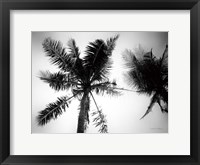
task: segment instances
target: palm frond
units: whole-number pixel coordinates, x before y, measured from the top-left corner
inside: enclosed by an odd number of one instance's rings
[[[115,43],[118,38],[118,36],[115,36],[115,37],[108,39],[106,43],[102,40],[98,39],[93,42],[90,42],[86,49],[86,55],[84,58],[84,63],[85,63],[84,67],[85,67],[89,74],[88,76],[91,82],[96,80],[100,81],[105,77],[101,76],[104,75],[104,76],[109,73],[109,69],[111,69],[111,66],[112,62],[110,58],[112,54],[112,52],[115,46]]]
[[[74,40],[69,40],[68,45],[70,50],[69,53],[69,55],[63,47],[60,41],[57,41],[50,38],[48,38],[44,40],[43,45],[44,51],[45,51],[47,56],[50,57],[51,62],[56,65],[62,70],[69,73],[74,76],[76,76],[76,79],[83,80],[84,78],[85,73],[83,69],[83,62],[79,57],[79,52]]]
[[[103,113],[101,109],[98,108],[100,107],[98,107],[95,99],[91,91],[90,93],[97,109],[97,111],[93,112],[92,115],[93,116],[95,117],[93,120],[95,127],[99,127],[98,126],[100,127],[99,130],[100,133],[108,133],[108,129],[106,117]]]
[[[116,87],[111,87],[116,90],[122,91],[135,92],[139,92],[141,91],[137,91],[124,88]]]
[[[152,109],[153,105],[157,102],[158,98],[157,94],[153,94],[155,95],[152,97],[149,105],[148,108],[145,113],[140,119],[142,119],[148,114],[152,111]]]
[[[39,78],[45,82],[48,83],[51,88],[58,91],[60,90],[64,90],[69,89],[71,86],[76,85],[72,83],[74,82],[70,82],[68,79],[67,75],[61,72],[53,73],[48,72],[50,71],[42,71],[40,72],[40,76]]]
[[[121,93],[116,87],[117,83],[116,85],[116,82],[112,82],[106,81],[108,82],[98,83],[91,86],[92,91],[96,91],[94,92],[99,95],[100,94],[102,95],[107,94],[113,96],[117,96],[121,95]]]
[[[68,54],[73,57],[79,57],[80,54],[79,49],[76,45],[76,43],[74,39],[70,39],[68,42],[69,52]]]
[[[128,71],[126,76],[127,80],[127,82],[128,82],[130,86],[134,87],[138,90],[136,91],[140,91],[140,93],[146,93],[147,95],[151,95],[154,90],[154,85],[151,86],[151,84],[153,84],[150,79],[149,83],[147,77],[152,75],[145,74],[147,73],[144,74],[144,72],[149,72],[147,71],[149,70],[145,71],[145,70],[141,64],[139,64],[135,69]]]
[[[152,50],[151,48],[151,51],[144,54],[143,58],[145,59],[143,60],[154,60],[156,57],[153,55]]]
[[[99,94],[103,95],[106,94],[112,96],[120,96],[121,94],[121,92],[112,87],[106,86],[100,86],[95,88],[95,93],[99,95]]]
[[[108,39],[107,39],[106,43],[107,47],[107,53],[110,57],[112,53],[112,52],[114,49],[116,45],[116,41],[118,40],[119,36],[120,35],[115,35],[117,36],[112,37]]]
[[[57,41],[50,38],[46,38],[42,44],[47,56],[51,58],[50,59],[52,63],[53,64],[57,65],[61,70],[66,71],[70,71],[72,66],[73,66],[73,62],[69,56],[67,54],[60,41]]]
[[[162,90],[163,91],[159,91],[160,99],[161,100],[165,103],[168,104],[168,91],[164,86]]]
[[[77,76],[77,77],[81,83],[83,83],[87,81],[87,78],[85,68],[83,67],[83,63],[84,63],[82,59],[78,56],[75,58],[75,64],[74,62],[73,70],[75,74],[73,75]]]
[[[158,99],[157,102],[160,107],[162,113],[168,113],[168,104],[166,102],[165,107],[161,105],[161,99]]]
[[[139,59],[143,58],[144,54],[148,53],[147,52],[143,46],[140,45],[142,44],[138,44],[138,46],[134,48],[133,53],[134,51],[135,56]]]
[[[106,117],[103,113],[101,109],[100,110],[92,113],[92,117],[93,115],[94,117],[93,121],[96,128],[97,127],[99,126],[100,127],[99,130],[100,133],[108,133],[108,129]]]
[[[90,82],[92,83],[96,81],[98,82],[102,82],[108,80],[108,78],[109,72],[111,68],[112,62],[110,59],[105,66],[102,68],[100,70],[100,67],[98,71],[97,69],[93,74],[94,75],[90,78]]]
[[[105,52],[107,49],[106,45],[104,41],[100,39],[95,40],[94,42],[90,42],[86,48],[86,55],[84,57],[85,68],[89,71],[92,69],[93,70],[95,70],[95,67],[99,66],[94,64],[98,64],[100,65],[101,60],[105,60],[105,57],[107,57],[106,52]]]
[[[160,65],[161,69],[162,77],[164,86],[166,86],[167,88],[168,84],[168,47],[166,44],[166,47],[162,56],[159,60]]]
[[[164,65],[167,66],[168,64],[168,46],[167,44],[163,54],[161,58],[161,62],[163,66]]]
[[[135,55],[131,50],[127,49],[123,52],[123,59],[125,62],[125,66],[129,69],[136,69],[139,64],[139,60],[137,59]]]
[[[63,111],[64,113],[66,109],[67,106],[68,108],[68,104],[69,102],[67,101],[73,97],[68,98],[66,97],[60,97],[62,98],[58,98],[58,100],[56,102],[48,104],[46,108],[44,110],[40,111],[38,117],[37,115],[37,119],[38,125],[42,126],[46,124],[51,120],[54,119],[54,120],[57,119],[58,116],[62,115]]]
[[[83,61],[80,57],[80,55],[79,48],[78,48],[74,39],[70,39],[68,42],[69,53],[68,51],[69,56],[73,58],[74,60],[73,71],[75,72],[75,76],[76,74],[80,79],[83,83],[84,82],[86,81],[86,77],[85,70],[83,66]]]
[[[100,64],[99,67],[96,68],[92,78],[91,81],[99,81],[99,82],[106,79],[106,77],[109,73],[109,72],[112,67],[112,63],[111,58],[112,52],[114,49],[116,45],[116,42],[119,37],[119,35],[115,35],[117,36],[112,37],[108,39],[107,39],[106,43],[107,47],[107,50],[105,50],[106,52],[107,58],[105,57]]]

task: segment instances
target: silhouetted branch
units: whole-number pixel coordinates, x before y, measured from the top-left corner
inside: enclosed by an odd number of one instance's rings
[[[42,44],[47,56],[49,56],[53,64],[55,64],[59,66],[59,68],[65,71],[70,69],[72,68],[67,68],[67,66],[70,66],[66,63],[67,59],[67,55],[65,51],[65,48],[62,48],[62,45],[60,41],[56,41],[51,39],[52,38],[46,38],[43,43],[44,44]],[[72,61],[70,61],[68,60],[68,64]]]
[[[99,39],[95,40],[94,42],[90,42],[88,46],[86,48],[86,55],[83,60],[84,60],[84,67],[88,73],[88,76],[90,80],[90,82],[97,81],[101,82],[105,77],[106,79],[106,75],[109,71],[109,68],[111,68],[111,64],[110,57],[115,46],[115,43],[118,37],[113,37],[115,38],[111,38],[105,43],[103,40]],[[109,42],[109,45],[106,44],[108,44]]]
[[[97,112],[93,112],[92,114],[93,116],[97,115],[98,116],[94,118],[93,122],[95,122],[95,127],[101,126],[100,127],[99,132],[102,133],[108,133],[107,126],[106,122],[107,124],[107,122],[105,118],[105,115],[101,112],[103,111],[99,109],[97,105],[96,101],[91,91],[90,93],[97,109]]]
[[[154,94],[154,95],[151,100],[150,105],[149,105],[147,110],[144,115],[140,118],[140,120],[144,118],[145,116],[151,112],[153,106],[157,101],[158,98],[156,97],[158,97],[157,94]]]
[[[110,87],[117,90],[127,91],[132,92],[139,92],[137,91],[136,91],[124,88]]]
[[[64,97],[58,98],[58,100],[54,103],[52,103],[48,104],[47,108],[45,108],[45,110],[39,112],[39,116],[38,114],[37,119],[39,125],[44,125],[50,121],[51,119],[55,119],[65,111],[65,106],[69,107],[68,106],[68,101],[76,96],[77,95],[74,95],[68,98]]]
[[[76,45],[76,43],[74,39],[70,39],[68,42],[68,46],[70,50],[69,55],[73,57],[77,57],[75,58],[79,57],[80,53],[79,54],[79,49]]]
[[[96,100],[95,100],[93,95],[91,91],[90,93],[91,95],[96,107],[99,112],[100,110],[97,105]]]
[[[79,83],[71,81],[72,78],[69,78],[65,73],[59,72],[55,73],[51,73],[48,71],[44,72],[42,71],[40,72],[40,76],[39,78],[45,82],[49,84],[50,87],[58,91],[61,90],[69,89],[71,87],[75,85],[82,85]]]

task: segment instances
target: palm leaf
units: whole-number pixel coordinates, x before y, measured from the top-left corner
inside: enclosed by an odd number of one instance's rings
[[[86,55],[84,58],[84,66],[88,72],[89,73],[88,76],[91,82],[96,80],[101,81],[108,73],[112,63],[110,59],[110,57],[115,46],[115,43],[118,38],[118,36],[116,36],[116,37],[108,39],[106,43],[102,40],[98,39],[93,42],[90,42],[86,49]],[[102,76],[103,75],[105,76]]]
[[[94,116],[93,122],[94,122],[95,127],[99,127],[99,132],[102,133],[108,133],[108,129],[106,117],[103,113],[102,110],[98,110],[100,111],[93,112],[92,115],[93,116]]]
[[[73,70],[75,74],[81,81],[83,84],[86,81],[86,77],[85,70],[83,66],[83,61],[80,57],[80,54],[79,49],[76,45],[76,43],[74,39],[71,39],[68,41],[68,45],[69,51],[68,53],[71,58],[73,58],[74,63],[73,66]]]
[[[69,55],[73,57],[79,57],[80,54],[79,49],[76,45],[76,43],[74,39],[70,39],[68,42],[69,51]]]
[[[144,54],[143,58],[145,59],[143,60],[154,60],[156,57],[153,55],[152,50],[151,48],[151,51]]]
[[[113,96],[117,96],[121,95],[121,92],[110,86],[103,85],[101,86],[96,87],[94,91],[95,91],[96,94],[104,96],[103,95],[105,94]]]
[[[163,55],[160,59],[159,61],[160,63],[161,70],[163,83],[166,88],[168,85],[168,47],[166,44],[166,47],[164,51]]]
[[[114,36],[116,37],[112,37],[108,39],[107,39],[106,43],[107,49],[106,51],[105,49],[107,57],[101,57],[104,58],[100,63],[99,61],[99,67],[96,67],[95,72],[94,71],[92,79],[91,81],[99,81],[99,82],[106,79],[106,77],[109,73],[109,69],[110,70],[112,66],[111,67],[112,63],[111,58],[110,58],[112,54],[112,52],[114,49],[116,45],[116,42],[119,37],[119,35]]]
[[[168,46],[167,44],[163,54],[161,58],[161,61],[162,65],[167,66],[168,64]]]
[[[153,104],[154,105],[157,101],[158,100],[157,96],[158,98],[157,94],[153,94],[155,95],[152,97],[149,105],[148,108],[145,113],[140,119],[142,119],[148,114],[152,111]]]
[[[165,107],[161,105],[161,98],[157,100],[157,102],[160,107],[162,113],[168,113],[168,106],[166,102]]]
[[[133,49],[135,55],[136,55],[137,58],[142,58],[144,55],[145,54],[147,53],[145,49],[140,45],[142,44],[138,44],[138,45],[135,49],[134,47],[134,51]]]
[[[86,54],[84,58],[85,67],[89,72],[92,68],[92,70],[95,70],[96,67],[100,65],[101,61],[101,60],[105,60],[105,57],[107,57],[106,52],[105,52],[107,48],[105,42],[102,40],[98,39],[93,42],[90,42],[86,48]],[[94,64],[99,64],[97,65]]]
[[[113,51],[116,45],[116,42],[119,37],[119,35],[117,35],[108,39],[107,40],[106,42],[107,46],[107,52],[108,56],[111,56],[112,55],[112,51]]]
[[[46,108],[44,110],[40,111],[38,117],[37,115],[37,119],[38,125],[42,125],[40,126],[47,124],[50,120],[55,119],[53,120],[57,119],[58,116],[62,115],[62,114],[65,110],[67,105],[68,108],[68,105],[67,100],[69,100],[65,97],[60,97],[62,98],[58,98],[58,100],[56,102],[48,104]]]
[[[94,92],[98,95],[102,95],[107,94],[113,96],[117,96],[121,95],[121,92],[117,90],[120,88],[115,88],[117,84],[116,83],[115,81],[111,82],[107,81],[108,82],[99,83],[92,85],[91,88],[92,91],[96,91]]]
[[[123,53],[123,59],[125,62],[125,66],[129,69],[133,69],[131,70],[136,69],[137,69],[137,68],[139,65],[140,64],[138,59],[136,57],[134,53],[130,50],[126,49]]]
[[[73,83],[68,80],[67,75],[61,72],[54,73],[50,73],[49,71],[42,72],[41,70],[40,75],[40,77],[39,78],[45,82],[48,83],[51,88],[58,91],[60,90],[64,90],[68,89],[75,84],[73,84]]]
[[[53,40],[50,38],[48,38],[44,40],[43,45],[44,51],[45,51],[47,56],[50,57],[51,62],[56,65],[62,70],[66,72],[69,72],[71,75],[76,76],[76,79],[83,80],[84,78],[85,73],[83,69],[83,63],[81,59],[79,57],[79,50],[74,40],[73,39],[69,40],[68,44],[69,48],[69,54],[67,54],[60,41]]]
[[[100,127],[99,130],[100,133],[108,133],[108,129],[106,117],[103,113],[101,109],[98,108],[100,107],[98,107],[95,99],[91,91],[90,93],[97,109],[97,111],[93,112],[92,115],[93,116],[95,117],[93,120],[95,127],[99,127],[98,126]]]
[[[46,38],[43,43],[42,46],[43,44],[44,51],[45,51],[47,56],[51,58],[50,59],[52,63],[53,64],[57,65],[61,70],[66,71],[71,71],[71,67],[72,67],[74,62],[73,59],[71,59],[69,55],[65,52],[65,48],[63,48],[61,42],[59,41],[53,40],[50,38]]]

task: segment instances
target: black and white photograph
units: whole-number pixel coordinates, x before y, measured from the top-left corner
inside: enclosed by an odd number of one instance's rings
[[[74,134],[78,133],[99,134],[143,134],[168,133],[168,31],[96,31],[98,32],[88,31],[32,31],[31,38],[32,76],[32,97],[31,134]]]

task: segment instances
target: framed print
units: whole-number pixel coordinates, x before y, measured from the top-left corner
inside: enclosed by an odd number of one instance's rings
[[[135,164],[149,164],[154,163],[167,164],[199,164],[199,150],[198,141],[199,137],[198,122],[199,117],[198,108],[198,99],[199,29],[199,9],[200,5],[198,0],[174,1],[117,1],[70,1],[66,0],[60,1],[46,0],[42,1],[22,0],[1,1],[1,53],[0,57],[1,67],[0,71],[1,93],[0,97],[1,137],[1,164],[68,164],[72,163],[79,164],[116,164],[120,163]]]

